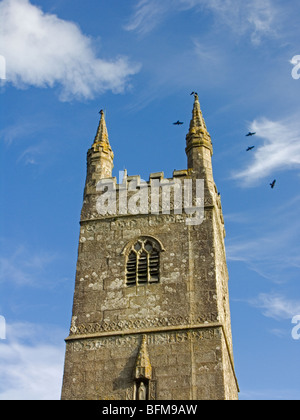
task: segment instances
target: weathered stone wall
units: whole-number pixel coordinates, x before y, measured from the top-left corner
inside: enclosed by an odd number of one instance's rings
[[[127,321],[153,322],[157,319],[176,317],[181,325],[183,321],[192,319],[199,322],[212,321],[218,320],[215,274],[215,256],[211,218],[213,212],[207,211],[205,221],[199,226],[186,226],[184,215],[135,216],[99,221],[83,222],[81,229],[73,312],[72,327],[73,332],[84,325],[104,323],[115,323]],[[165,247],[160,257],[160,282],[156,284],[148,284],[128,287],[125,282],[126,260],[123,250],[130,241],[141,236],[149,236],[158,239]]]
[[[224,359],[227,355],[222,350],[223,332],[221,326],[217,327],[206,327],[183,330],[164,331],[147,334],[147,342],[149,354],[153,370],[153,377],[150,396],[152,400],[187,400],[226,399],[223,373]],[[92,399],[129,400],[133,399],[133,385],[132,374],[141,340],[141,336],[137,334],[127,334],[76,340],[67,342],[66,368],[63,399]],[[229,390],[228,399],[236,398],[233,392],[236,388],[235,383],[233,388]]]
[[[205,219],[200,226],[186,226],[187,215],[144,215],[107,218],[82,222],[81,230],[71,331],[67,347],[63,398],[104,399],[130,399],[133,382],[133,369],[142,333],[147,335],[148,345],[151,362],[155,373],[151,392],[158,399],[227,399],[226,394],[237,397],[237,391],[231,358],[231,346],[226,347],[222,342],[222,335],[229,330],[228,325],[221,329],[221,321],[226,322],[224,302],[227,295],[223,248],[216,250],[216,245],[224,233],[219,227],[217,235],[215,217],[220,218],[214,207],[205,209]],[[148,284],[128,287],[125,280],[126,264],[126,244],[141,236],[155,237],[164,247],[160,260],[160,283]],[[224,378],[230,379],[232,391],[225,391]],[[231,337],[227,341],[231,345]]]

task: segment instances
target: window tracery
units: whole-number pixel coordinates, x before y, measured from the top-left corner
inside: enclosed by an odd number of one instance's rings
[[[149,238],[139,238],[134,244],[131,248],[127,259],[126,270],[126,283],[128,286],[133,285],[138,285],[150,283],[155,283],[159,282],[160,272],[159,268],[160,266],[160,247],[158,243],[154,240]]]

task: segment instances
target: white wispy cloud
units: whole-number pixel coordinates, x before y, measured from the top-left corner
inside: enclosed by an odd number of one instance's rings
[[[0,283],[7,282],[11,284],[15,284],[21,286],[38,284],[41,276],[46,270],[52,262],[56,259],[56,255],[43,251],[33,252],[23,245],[19,245],[13,252],[0,256]]]
[[[45,129],[45,125],[38,122],[20,120],[14,124],[6,127],[0,130],[0,139],[5,142],[8,146],[12,145],[15,141],[32,136]]]
[[[178,0],[175,5],[173,0],[141,0],[135,5],[135,10],[128,23],[124,29],[137,31],[142,34],[146,34],[152,30],[172,13],[193,9],[197,12],[209,12],[213,14],[217,22],[227,26],[235,33],[241,35],[249,32],[252,43],[256,45],[260,43],[262,38],[266,36],[273,36],[276,34],[275,27],[279,14],[273,0],[246,0],[242,2],[239,0]]]
[[[31,146],[30,146],[23,151],[19,156],[17,160],[17,163],[23,162],[26,165],[37,165],[38,162],[38,158],[44,153],[46,142],[43,142],[37,145]]]
[[[244,213],[240,221],[240,235],[235,237],[227,238],[226,251],[228,261],[245,263],[247,267],[261,276],[275,283],[279,284],[294,280],[300,266],[300,248],[299,244],[300,226],[298,218],[299,212],[300,197],[298,194],[289,201],[272,208],[272,217],[270,217],[268,211],[263,215],[259,213],[250,214]],[[233,223],[229,216],[228,223]]]
[[[83,34],[78,26],[72,22],[63,20],[52,14],[47,14],[28,0],[1,0],[0,5],[0,13],[2,17],[0,31],[0,50],[6,61],[6,80],[19,88],[24,88],[31,86],[42,88],[60,86],[61,88],[60,96],[61,100],[93,98],[97,94],[110,90],[116,93],[123,92],[128,85],[129,77],[137,73],[140,67],[136,64],[130,63],[127,57],[118,57],[113,60],[98,57],[93,46],[93,39]]]
[[[260,180],[269,176],[273,177],[280,171],[292,169],[300,169],[300,123],[298,117],[284,120],[272,121],[266,118],[262,118],[254,121],[250,126],[250,130],[256,132],[256,137],[262,140],[262,144],[257,146],[254,150],[253,157],[249,165],[245,168],[233,174],[233,178],[240,180],[245,186],[255,184]]]
[[[279,14],[273,0],[246,0],[242,2],[238,0],[213,0],[209,2],[205,2],[204,0],[195,0],[194,2],[199,4],[206,8],[215,14],[218,20],[230,27],[234,34],[243,35],[249,32],[252,43],[256,45],[260,44],[263,37],[268,37],[277,35],[275,29],[278,18]]]
[[[6,340],[0,340],[0,400],[56,400],[60,399],[61,386],[62,382],[64,354],[63,332],[58,330],[53,327],[36,325],[24,322],[10,325],[7,325],[7,333]],[[59,342],[54,343],[50,338],[50,334],[60,338]],[[48,331],[48,337],[45,336],[45,331]]]
[[[252,8],[251,4],[247,11],[249,13],[248,18],[248,23],[252,26],[251,37],[252,42],[257,45],[260,44],[262,37],[272,37],[277,35],[275,28],[278,21],[278,13],[271,0],[254,0]]]
[[[170,4],[167,0],[163,2],[155,0],[140,0],[135,7],[135,11],[133,15],[128,23],[124,28],[130,31],[136,31],[140,33],[146,33],[151,31],[164,18]]]
[[[255,299],[250,300],[249,303],[256,307],[261,309],[264,316],[278,320],[292,319],[296,315],[300,314],[300,300],[290,299],[283,295],[279,293],[275,293],[262,293]]]
[[[0,141],[3,141],[7,148],[14,146],[15,148],[14,154],[16,158],[16,163],[21,163],[27,165],[36,165],[44,161],[43,156],[49,152],[49,142],[42,139],[45,132],[49,127],[53,127],[55,123],[49,121],[44,121],[44,117],[39,115],[35,115],[32,121],[25,120],[21,118],[12,125],[10,125],[0,130]],[[32,144],[32,138],[38,135],[39,142]],[[15,147],[17,142],[19,146]]]
[[[295,228],[294,232],[288,229],[274,233],[267,233],[262,236],[253,237],[249,240],[244,238],[234,238],[228,241],[226,251],[228,261],[239,262],[245,263],[249,269],[260,275],[260,276],[278,284],[283,283],[295,278],[296,273],[291,270],[298,270],[300,266],[299,246],[295,242],[294,235],[299,235],[299,228]]]

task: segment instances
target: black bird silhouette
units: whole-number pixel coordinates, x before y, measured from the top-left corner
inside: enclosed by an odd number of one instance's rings
[[[189,95],[193,96],[191,95],[198,95],[196,91],[195,93],[194,91]]]
[[[255,133],[250,132],[246,135],[248,137],[253,136],[257,133],[253,132]]]
[[[182,125],[185,123],[179,121],[178,119],[178,121],[173,123],[173,125],[179,125],[177,126]]]
[[[254,149],[256,147],[254,146],[250,146],[252,147],[248,147],[246,151],[248,152],[249,151]]]
[[[276,180],[274,180],[270,185],[272,189],[274,189],[276,182]]]

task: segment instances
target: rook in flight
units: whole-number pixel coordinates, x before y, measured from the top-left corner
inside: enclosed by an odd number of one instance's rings
[[[274,189],[276,182],[276,180],[274,180],[270,185],[272,189]]]
[[[173,123],[173,125],[179,125],[177,126],[182,125],[185,123],[179,121],[178,119],[178,121]]]

